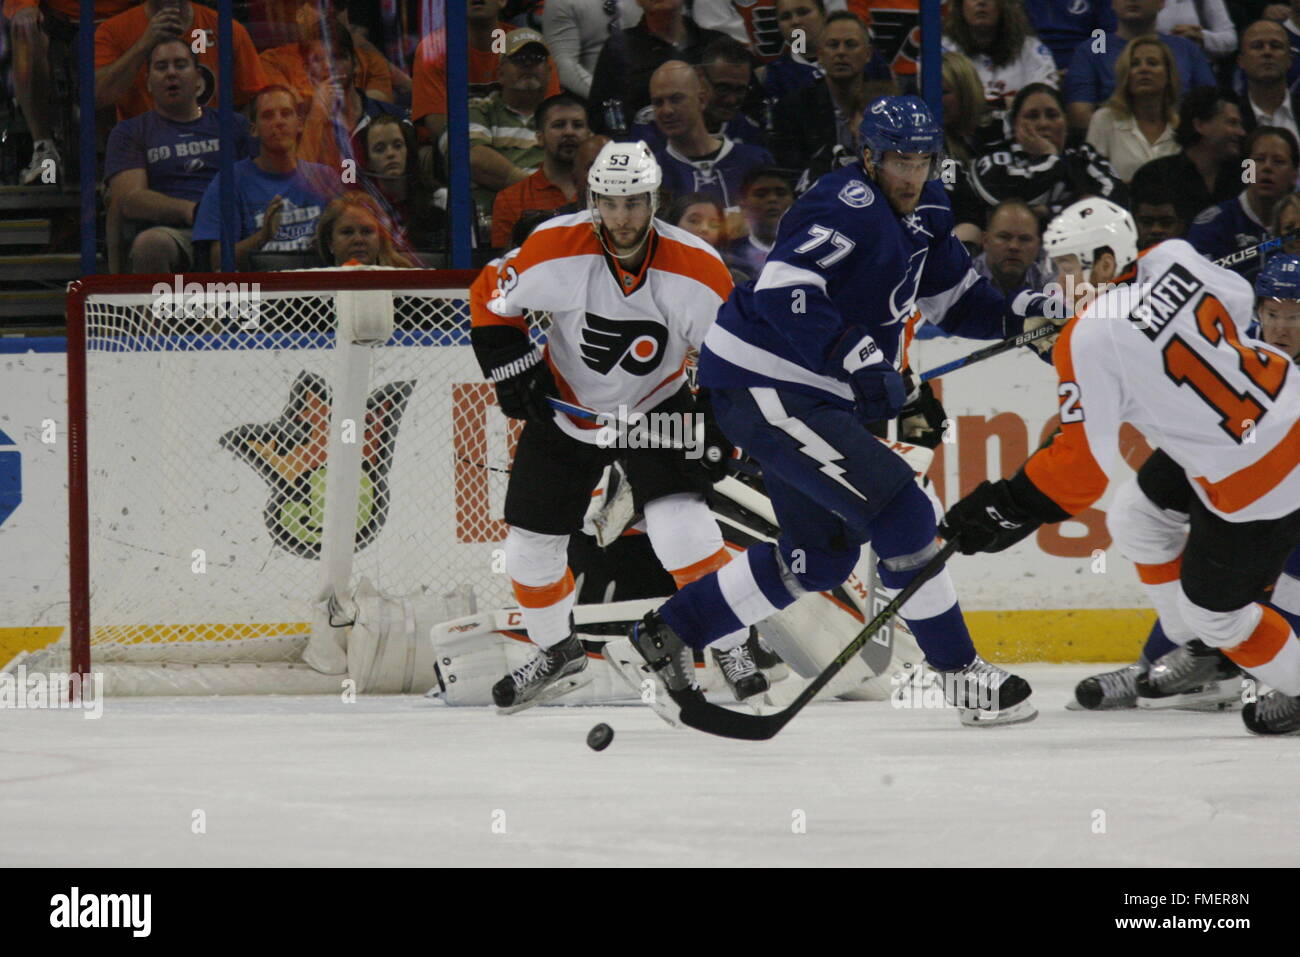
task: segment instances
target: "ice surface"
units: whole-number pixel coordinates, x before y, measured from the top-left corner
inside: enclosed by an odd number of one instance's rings
[[[897,710],[884,703],[818,702],[767,743],[734,742],[667,727],[643,707],[540,708],[505,719],[486,709],[454,709],[417,697],[364,698],[352,705],[327,697],[110,699],[101,721],[86,720],[79,712],[0,711],[0,865],[681,865],[1295,865],[1300,862],[1300,738],[1262,739],[1246,734],[1238,713],[1069,713],[1063,708],[1077,679],[1101,669],[1094,665],[1035,665],[1016,668],[1034,684],[1041,717],[1029,726],[963,729],[949,710]],[[598,754],[585,747],[586,732],[602,720],[617,730],[612,746]],[[205,816],[206,834],[191,833],[197,810]]]

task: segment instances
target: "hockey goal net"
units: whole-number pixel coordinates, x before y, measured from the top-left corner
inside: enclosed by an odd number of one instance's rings
[[[457,596],[448,617],[474,611],[468,590],[487,608],[509,603],[509,587],[495,552],[506,535],[501,510],[517,429],[500,413],[469,345],[468,272],[361,269],[171,277],[92,277],[73,285],[69,297],[70,656],[74,672],[117,662],[178,667],[201,663],[299,662],[315,609],[331,594],[343,597],[365,578],[388,595]],[[166,682],[129,690],[169,692]],[[228,690],[268,690],[235,683]]]

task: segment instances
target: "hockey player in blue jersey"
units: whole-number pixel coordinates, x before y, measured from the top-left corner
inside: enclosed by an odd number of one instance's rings
[[[938,176],[944,134],[921,99],[905,96],[878,98],[865,112],[861,124],[862,160],[824,176],[783,217],[772,253],[755,281],[734,289],[705,338],[699,365],[700,385],[709,388],[717,421],[730,439],[759,461],[782,534],[778,544],[758,544],[727,566],[685,587],[630,632],[631,642],[674,693],[692,695],[691,649],[765,618],[805,594],[835,587],[847,578],[867,541],[880,558],[879,576],[890,589],[904,588],[937,552],[935,508],[902,458],[868,431],[867,424],[934,410],[935,401],[905,387],[906,347],[919,312],[951,335],[998,340],[1022,332],[1028,315],[1042,316],[1042,298],[1025,292],[1011,305],[973,269],[964,248],[952,234],[953,216]],[[984,661],[977,655],[946,569],[923,585],[901,611],[933,669],[944,673],[945,694],[967,725],[1012,723],[1035,718],[1027,682]]]

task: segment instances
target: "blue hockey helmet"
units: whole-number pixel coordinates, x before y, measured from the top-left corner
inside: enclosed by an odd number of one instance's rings
[[[864,112],[859,129],[859,137],[863,150],[870,150],[872,162],[878,167],[887,151],[934,154],[930,178],[938,178],[941,171],[941,158],[944,142],[943,131],[924,101],[915,95],[880,97],[871,103]]]
[[[1255,293],[1257,298],[1300,300],[1300,256],[1283,253],[1278,253],[1269,258],[1259,273],[1255,285]]]

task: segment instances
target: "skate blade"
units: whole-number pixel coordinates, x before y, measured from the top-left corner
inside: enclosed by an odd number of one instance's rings
[[[680,708],[673,700],[664,684],[636,650],[627,638],[606,642],[602,650],[603,658],[643,703],[647,704],[664,722],[675,728],[682,727]]]
[[[1231,710],[1241,706],[1242,680],[1239,676],[1212,683],[1194,691],[1161,697],[1145,697],[1138,695],[1137,707],[1144,710],[1161,710],[1176,709],[1202,711],[1212,711]]]
[[[970,727],[989,727],[1025,723],[1035,720],[1038,715],[1037,711],[1028,700],[996,712],[977,709],[957,708],[962,725]]]
[[[594,679],[589,667],[581,672],[567,676],[544,689],[531,699],[525,702],[505,708],[497,708],[497,714],[504,716],[512,715],[538,705],[544,704],[587,685]]]

